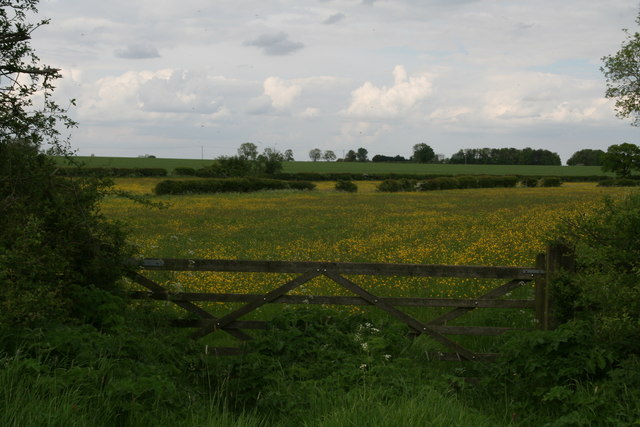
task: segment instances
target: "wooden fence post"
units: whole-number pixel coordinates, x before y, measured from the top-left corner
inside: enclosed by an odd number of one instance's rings
[[[562,272],[575,272],[575,260],[573,252],[569,247],[560,242],[556,242],[548,245],[547,249],[545,270],[546,272],[544,280],[544,296],[542,302],[536,302],[536,304],[543,304],[544,316],[541,327],[545,330],[553,329],[557,326],[553,311],[553,306],[550,297],[550,290],[552,282],[557,275]]]
[[[547,285],[547,274],[535,276],[535,316],[538,328],[544,330],[548,330],[548,308]],[[536,258],[536,268],[542,270],[546,270],[546,254],[540,253]]]

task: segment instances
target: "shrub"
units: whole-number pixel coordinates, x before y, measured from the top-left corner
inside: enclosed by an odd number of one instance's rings
[[[521,178],[520,182],[523,187],[529,187],[529,188],[533,187],[537,187],[539,183],[539,178],[535,177],[524,177],[522,178]]]
[[[457,180],[458,184],[458,188],[463,189],[473,188],[477,188],[478,186],[478,182],[477,177],[473,176],[467,176],[464,175],[460,176],[456,176],[455,179]]]
[[[412,179],[399,179],[395,180],[389,179],[381,182],[378,186],[377,190],[381,192],[406,192],[415,191],[417,182]]]
[[[348,192],[352,193],[357,192],[358,188],[356,184],[351,181],[341,180],[340,180],[336,182],[335,186],[335,190],[340,191]]]
[[[173,170],[173,175],[182,176],[194,176],[196,175],[196,171],[194,168],[188,167],[178,167]]]
[[[556,177],[543,177],[540,181],[540,186],[543,187],[558,187],[562,185],[562,181],[560,178]]]

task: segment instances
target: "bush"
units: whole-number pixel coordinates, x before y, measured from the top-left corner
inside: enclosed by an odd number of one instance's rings
[[[381,182],[378,186],[377,190],[381,192],[408,192],[415,191],[417,182],[411,179],[388,179]]]
[[[196,171],[194,168],[188,167],[178,167],[173,170],[173,175],[180,176],[194,176],[196,175]]]
[[[535,177],[524,177],[522,178],[521,178],[520,182],[523,187],[527,187],[531,188],[533,187],[537,187],[539,183],[539,178]]]
[[[418,191],[426,191],[439,190],[454,189],[458,188],[458,182],[456,178],[448,177],[437,177],[439,178],[434,178],[421,182],[417,186]]]
[[[335,186],[335,190],[353,193],[357,192],[358,188],[356,184],[351,181],[341,180],[340,180],[336,182]]]
[[[199,193],[220,193],[235,192],[242,193],[259,191],[264,190],[283,190],[287,189],[300,190],[311,190],[315,188],[315,184],[303,181],[285,181],[269,179],[251,178],[230,178],[226,179],[209,179],[184,181],[176,180],[167,180],[159,182],[156,186],[154,191],[156,195],[160,195],[173,194],[173,195]]]
[[[560,178],[556,177],[543,177],[540,181],[540,186],[543,187],[558,187],[562,185],[562,181]]]
[[[478,186],[478,182],[477,177],[473,176],[467,176],[464,175],[460,176],[456,176],[455,179],[456,179],[458,184],[458,188],[463,189],[473,188],[477,188]]]

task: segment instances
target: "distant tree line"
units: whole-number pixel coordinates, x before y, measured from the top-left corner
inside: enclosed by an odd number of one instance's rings
[[[511,148],[473,148],[460,150],[449,159],[448,163],[457,164],[507,165],[561,165],[561,160],[558,154],[544,149],[533,149],[528,147],[523,149]]]

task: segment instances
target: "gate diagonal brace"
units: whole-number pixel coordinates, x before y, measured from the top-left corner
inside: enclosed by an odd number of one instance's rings
[[[190,337],[194,339],[203,337],[219,329],[223,329],[227,325],[244,315],[264,305],[273,301],[279,297],[322,274],[319,269],[314,269],[295,278],[265,295],[261,295],[257,297],[251,302],[230,313],[202,328],[194,332]]]
[[[131,271],[127,273],[128,277],[135,282],[155,293],[164,294],[168,294],[168,291],[162,286],[150,279],[136,272]],[[187,301],[172,301],[173,303],[205,320],[214,322],[218,319],[210,313],[197,305]],[[254,338],[242,331],[235,329],[224,329],[227,333],[242,341],[248,341]]]
[[[531,280],[515,279],[478,297],[477,299],[491,299],[502,296],[509,292],[522,286]],[[475,307],[459,307],[427,322],[427,325],[442,325],[449,321],[453,320],[471,311],[475,310]]]
[[[388,313],[409,326],[418,332],[427,334],[438,342],[459,354],[467,360],[480,360],[477,354],[463,347],[454,341],[439,333],[434,330],[427,325],[386,303],[376,296],[365,290],[356,284],[337,273],[329,270],[324,270],[323,274],[346,289],[356,294],[364,299],[372,305]]]

